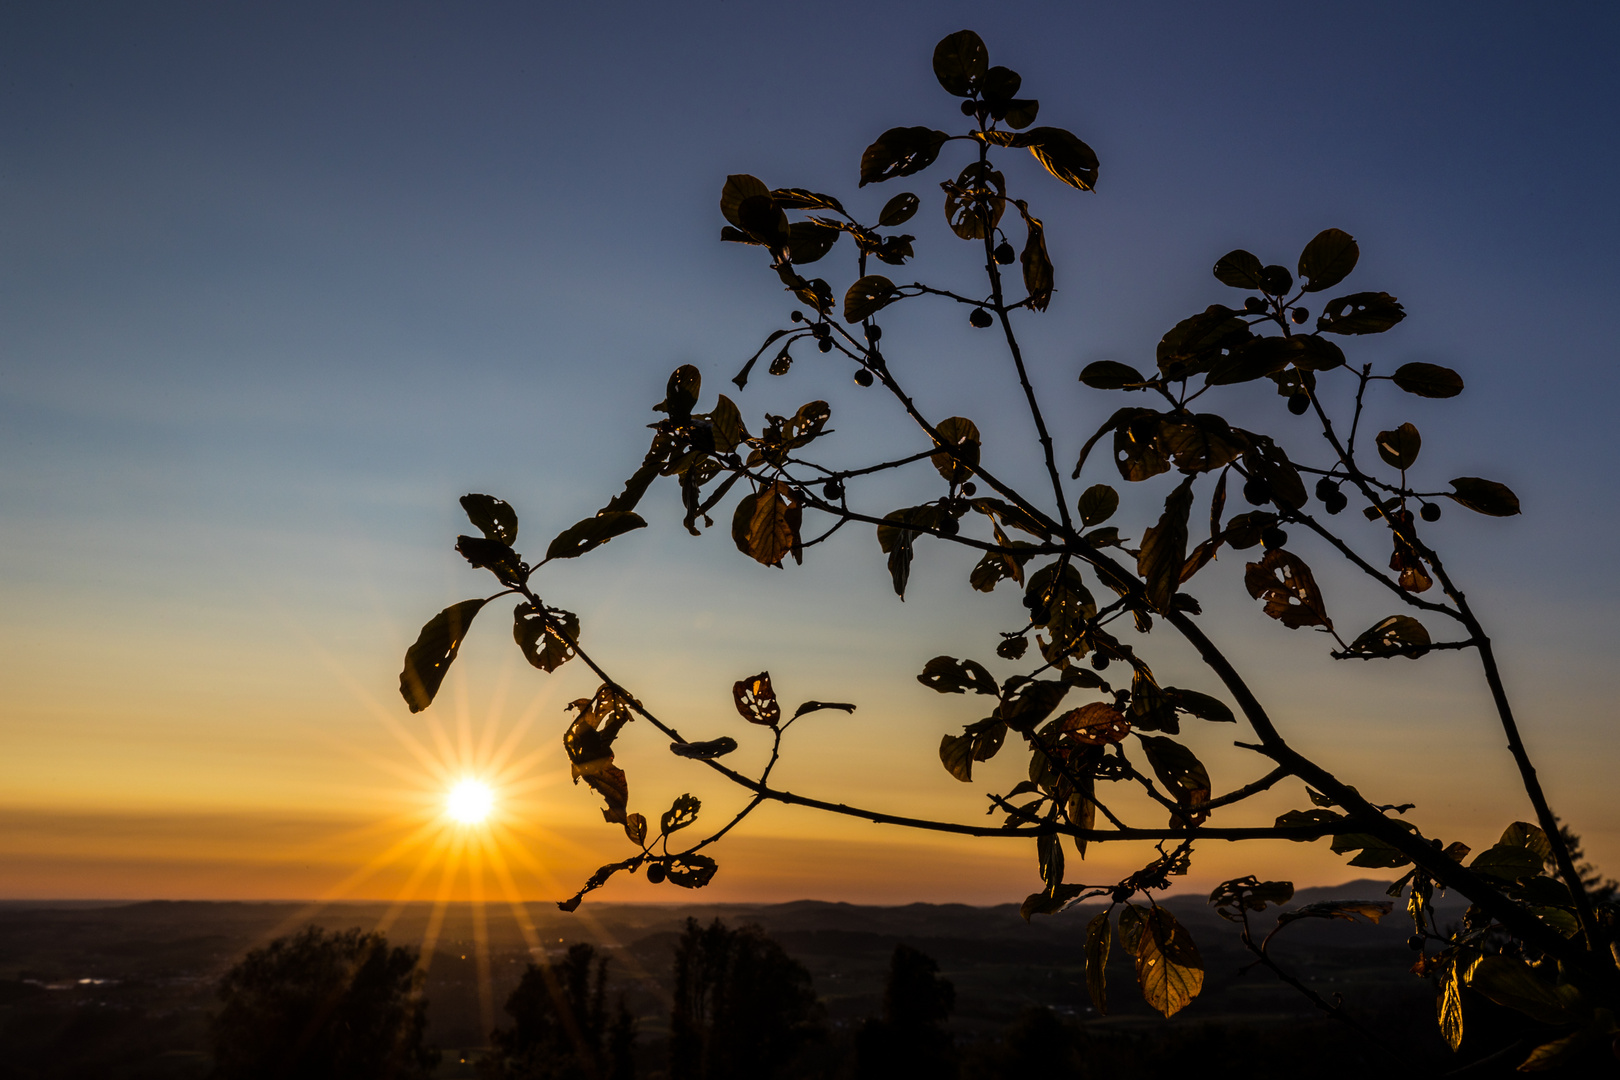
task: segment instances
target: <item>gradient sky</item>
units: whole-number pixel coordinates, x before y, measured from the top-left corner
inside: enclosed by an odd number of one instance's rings
[[[468,896],[472,877],[445,878],[433,824],[445,777],[499,757],[508,771],[509,889],[535,899],[566,895],[593,866],[628,854],[587,790],[567,784],[561,705],[593,688],[578,669],[547,677],[521,663],[501,617],[477,626],[435,709],[412,718],[394,691],[401,654],[427,615],[486,586],[451,550],[463,492],[484,490],[513,502],[531,548],[598,507],[640,460],[650,411],[673,365],[699,364],[710,399],[786,309],[759,251],[718,243],[717,195],[727,172],[830,191],[870,215],[899,185],[855,191],[860,150],[887,126],[962,122],[927,65],[939,36],[972,25],[1056,123],[1090,141],[1103,160],[1098,192],[1081,197],[1020,162],[1008,178],[1047,222],[1060,292],[1027,339],[1065,459],[1117,401],[1081,393],[1074,375],[1099,357],[1145,364],[1170,324],[1232,294],[1208,277],[1213,259],[1239,245],[1286,265],[1319,228],[1350,230],[1364,253],[1350,287],[1396,293],[1410,317],[1390,335],[1356,342],[1352,360],[1448,363],[1469,382],[1456,401],[1382,398],[1377,420],[1420,424],[1429,479],[1485,474],[1517,489],[1526,515],[1502,522],[1451,510],[1435,534],[1495,636],[1552,800],[1611,874],[1620,870],[1614,725],[1615,335],[1620,17],[1612,4],[924,4],[10,4],[0,15],[0,897]],[[923,549],[905,605],[895,601],[871,534],[854,529],[801,568],[768,571],[737,554],[724,532],[688,539],[670,490],[643,504],[654,525],[546,578],[546,598],[581,613],[587,642],[648,705],[692,736],[739,735],[730,682],[768,667],[785,699],[854,700],[861,711],[812,717],[778,776],[791,787],[900,811],[983,821],[983,791],[1018,778],[1013,753],[969,787],[938,768],[938,736],[978,716],[976,703],[933,695],[912,677],[936,653],[985,656],[1016,598],[968,593],[963,557]],[[1379,801],[1414,801],[1426,830],[1482,847],[1526,808],[1477,679],[1463,657],[1334,666],[1319,639],[1264,620],[1225,560],[1197,588],[1221,640],[1248,663],[1286,731]],[[767,809],[725,847],[710,899],[1011,900],[1038,886],[1031,844],[943,841],[799,812]],[[951,311],[912,305],[886,318],[886,350],[938,417],[964,411],[990,433],[986,451],[1008,476],[1035,478],[1035,446],[1005,382],[1006,362]],[[748,417],[829,399],[845,459],[918,448],[887,403],[805,359],[783,380],[760,376],[738,400]],[[1188,885],[1251,871],[1317,885],[1357,876],[1322,845],[1204,845]],[[634,727],[622,742],[634,808],[655,816],[676,793],[702,793],[714,818],[739,802]],[[939,221],[934,170],[917,181],[919,275],[964,283],[973,255]],[[1190,734],[1224,791],[1265,771],[1206,728]],[[1318,559],[1335,617],[1353,627],[1391,612]],[[1304,804],[1297,783],[1256,802],[1256,820]],[[1103,881],[1143,853],[1097,853],[1082,876]],[[1214,689],[1166,639],[1166,677]],[[635,880],[606,890],[610,899],[685,899]]]

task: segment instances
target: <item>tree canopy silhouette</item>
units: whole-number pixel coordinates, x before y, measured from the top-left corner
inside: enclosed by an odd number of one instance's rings
[[[765,1080],[790,1061],[801,1047],[822,1033],[821,1011],[807,971],[756,925],[728,928],[717,917],[707,928],[690,918],[675,948],[674,990],[669,1051],[671,1080]]]
[[[352,929],[331,933],[313,925],[250,952],[223,977],[218,991],[223,1008],[212,1022],[216,1080],[414,1080],[431,1076],[440,1053],[424,1044],[427,1004],[418,992],[416,976],[417,952],[407,947],[390,947],[384,935]]]
[[[634,1080],[635,1023],[621,996],[611,1014],[606,1003],[608,958],[598,959],[592,945],[581,943],[571,946],[563,958],[543,964],[530,963],[504,1007],[515,1023],[492,1033],[493,1052],[479,1061],[479,1073],[494,1080]]]
[[[828,465],[831,408],[823,399],[754,419],[724,393],[703,406],[702,373],[686,364],[669,377],[649,449],[618,495],[554,537],[532,564],[517,552],[518,514],[508,502],[483,493],[461,499],[479,535],[458,537],[459,554],[496,577],[501,591],[451,606],[429,621],[407,653],[399,687],[412,712],[429,707],[473,619],[494,598],[515,596],[513,635],[526,660],[546,673],[578,658],[602,682],[561,734],[574,777],[596,791],[631,852],[595,872],[563,909],[622,872],[696,889],[717,873],[712,845],[767,800],[911,828],[1032,843],[1044,888],[1023,901],[1026,919],[1101,897],[1110,905],[1085,928],[1091,996],[1107,1011],[1106,961],[1115,946],[1129,954],[1144,999],[1170,1017],[1200,994],[1204,964],[1187,928],[1153,898],[1186,871],[1200,841],[1325,840],[1355,868],[1405,869],[1386,897],[1294,906],[1258,939],[1250,920],[1293,899],[1292,883],[1244,877],[1221,883],[1210,898],[1264,965],[1334,1016],[1344,1012],[1284,970],[1266,949],[1276,934],[1304,919],[1382,920],[1404,898],[1419,973],[1435,980],[1442,1038],[1461,1048],[1467,999],[1486,999],[1523,1017],[1527,1068],[1574,1061],[1614,1036],[1620,999],[1613,907],[1593,903],[1531,761],[1486,625],[1435,545],[1444,508],[1497,518],[1520,514],[1519,497],[1502,483],[1477,476],[1430,477],[1420,430],[1400,416],[1405,395],[1444,401],[1465,390],[1460,373],[1426,361],[1385,369],[1356,355],[1362,339],[1397,329],[1407,309],[1374,282],[1341,291],[1360,261],[1358,240],[1334,227],[1309,238],[1290,267],[1239,248],[1213,260],[1214,302],[1174,323],[1156,344],[1152,369],[1104,359],[1075,370],[1093,413],[1065,407],[1061,425],[1036,389],[1018,327],[1048,311],[1059,294],[1044,221],[1023,191],[1030,158],[1060,194],[1091,193],[1101,170],[1095,151],[1067,129],[1035,124],[1041,105],[968,29],[937,43],[932,66],[959,129],[899,125],[880,133],[859,158],[859,187],[916,177],[956,154],[938,182],[947,223],[985,273],[982,291],[960,292],[898,275],[916,257],[916,236],[899,231],[923,205],[919,193],[902,191],[871,209],[825,193],[732,174],[720,192],[721,240],[764,250],[772,276],[798,304],[731,380],[743,392],[760,359],[772,375],[849,373],[860,387],[880,388],[918,438],[913,453],[854,466]],[[813,700],[786,709],[765,671],[734,683],[738,729],[684,736],[586,651],[579,617],[545,602],[547,574],[647,524],[635,509],[652,483],[667,478],[679,487],[685,528],[696,535],[728,513],[732,542],[745,557],[771,567],[800,562],[841,528],[871,530],[895,594],[904,599],[919,543],[958,550],[970,589],[1015,594],[971,656],[918,657],[921,683],[940,693],[983,696],[987,716],[940,738],[938,760],[957,782],[1011,746],[1028,759],[1027,780],[986,795],[995,823],[935,820],[815,797],[772,784],[787,733],[804,716],[854,704]],[[1299,745],[1228,651],[1189,586],[1242,588],[1277,631],[1320,634],[1329,656],[1369,670],[1459,651],[1475,663],[1531,812],[1482,852],[1425,831],[1408,803],[1376,803]],[[997,335],[1008,360],[1000,377],[1026,413],[1028,433],[934,412],[927,363],[884,332],[885,311],[923,305]],[[675,835],[698,821],[699,800],[683,795],[655,823],[635,810],[614,740],[636,720],[659,730],[673,753],[734,783],[746,801],[721,828],[690,843]],[[1344,625],[1310,563],[1338,559],[1390,613],[1365,627]],[[1090,844],[1149,843],[1139,868],[1115,881],[1075,880]],[[1218,788],[1198,747],[1240,724],[1254,770]],[[1286,780],[1303,804],[1271,821],[1226,824],[1238,806]],[[1165,634],[1185,642],[1203,669],[1198,686],[1171,685],[1155,668]],[[1163,505],[1133,524],[1120,514],[1119,482],[1153,487]],[[911,505],[872,504],[867,481],[891,472],[914,485]],[[768,741],[769,761],[756,776],[726,764],[742,737]],[[1461,926],[1440,925],[1432,899],[1450,889],[1473,902]],[[1026,488],[1008,481],[1019,446],[1036,452],[1043,482]],[[810,276],[834,250],[853,258],[849,271]],[[1236,408],[1265,422],[1239,427],[1215,410]]]
[[[938,963],[920,951],[901,943],[894,950],[885,984],[882,1016],[868,1020],[856,1034],[857,1074],[862,1080],[875,1080],[903,1075],[918,1078],[948,1078],[956,1076],[957,1067],[951,1033],[945,1026],[955,1005],[955,987],[939,974]]]

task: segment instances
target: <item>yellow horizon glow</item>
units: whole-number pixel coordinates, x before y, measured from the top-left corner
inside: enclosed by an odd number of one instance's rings
[[[446,801],[446,811],[449,817],[464,825],[480,824],[487,820],[494,807],[495,799],[494,792],[488,784],[478,779],[468,778],[460,781],[449,791]]]

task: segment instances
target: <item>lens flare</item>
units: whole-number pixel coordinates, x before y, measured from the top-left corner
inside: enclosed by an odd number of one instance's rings
[[[446,805],[447,814],[457,822],[468,825],[481,823],[489,816],[494,804],[494,795],[488,785],[475,779],[465,779],[456,784],[449,792]]]

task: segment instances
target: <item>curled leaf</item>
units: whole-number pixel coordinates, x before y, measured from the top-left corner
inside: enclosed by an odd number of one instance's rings
[[[1454,491],[1447,495],[1461,505],[1476,512],[1491,516],[1513,516],[1520,513],[1519,499],[1506,485],[1475,477],[1459,477],[1450,481]]]
[[[515,543],[518,532],[518,518],[512,507],[502,500],[485,494],[469,494],[461,497],[460,503],[473,525],[481,530],[486,539],[510,546]]]
[[[737,740],[728,736],[723,736],[716,739],[698,742],[685,743],[673,742],[669,746],[672,753],[680,757],[697,760],[712,760],[733,752],[738,748]]]

